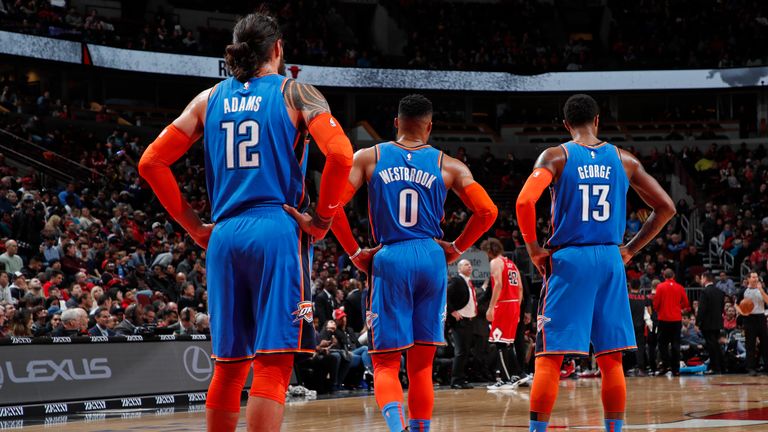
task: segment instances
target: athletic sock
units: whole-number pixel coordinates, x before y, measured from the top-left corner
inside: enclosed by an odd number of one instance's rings
[[[615,419],[605,419],[604,421],[605,427],[605,431],[608,432],[622,432],[623,424],[623,420]]]
[[[431,420],[409,419],[409,432],[430,432],[430,426]]]
[[[401,432],[405,426],[405,418],[403,412],[403,407],[401,402],[391,402],[382,407],[382,413],[386,422],[390,432]]]
[[[530,420],[529,431],[530,432],[546,432],[547,430],[548,422]]]

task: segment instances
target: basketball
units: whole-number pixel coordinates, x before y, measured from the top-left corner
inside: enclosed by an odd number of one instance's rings
[[[747,315],[751,313],[754,308],[754,304],[753,301],[747,298],[744,298],[739,304],[739,306],[743,314]]]

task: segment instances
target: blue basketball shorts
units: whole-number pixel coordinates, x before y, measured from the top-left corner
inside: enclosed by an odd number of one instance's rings
[[[618,351],[635,349],[635,338],[629,303],[625,270],[618,246],[612,245],[566,246],[551,255],[550,270],[544,281],[544,285],[538,308],[537,324],[536,355],[559,354],[588,355],[592,343],[596,356]]]
[[[314,352],[315,347],[310,276],[311,250],[308,238],[300,229],[294,219],[279,207],[258,207],[215,223],[206,254],[206,266],[209,298],[210,324],[212,339],[212,357],[219,361],[237,361],[250,359],[259,354]]]
[[[368,309],[366,315],[372,345],[371,354],[389,352],[407,349],[415,344],[434,345],[444,345],[444,325],[446,316],[447,266],[444,251],[433,239],[413,239],[386,245],[374,256]]]

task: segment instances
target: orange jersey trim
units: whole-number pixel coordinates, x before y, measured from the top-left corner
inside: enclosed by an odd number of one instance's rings
[[[410,344],[395,348],[380,350],[369,350],[370,355],[371,354],[382,354],[389,353],[406,350],[414,346],[414,344],[412,343]]]
[[[630,346],[629,346],[607,350],[595,353],[596,357],[604,355],[627,350],[637,349],[637,345],[632,345]]]

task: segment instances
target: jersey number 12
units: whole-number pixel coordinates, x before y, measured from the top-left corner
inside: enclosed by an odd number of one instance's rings
[[[582,213],[581,218],[583,222],[588,222],[592,220],[599,222],[607,221],[610,217],[610,202],[607,201],[608,194],[610,190],[610,185],[598,185],[580,184],[578,187],[582,194]],[[597,197],[597,208],[590,211],[591,208],[590,203],[592,195]]]
[[[259,123],[253,120],[246,120],[236,125],[234,121],[221,122],[221,128],[225,133],[225,147],[226,169],[245,168],[259,168],[260,164],[260,157],[259,152],[251,151],[258,145],[259,135]],[[237,146],[237,156],[235,148]]]

